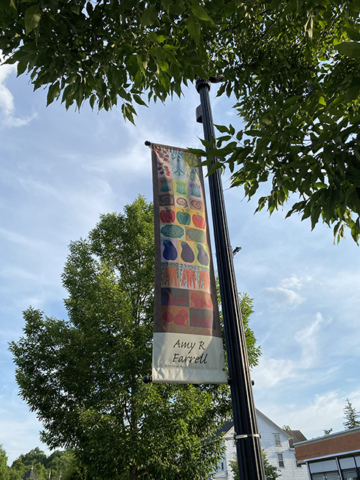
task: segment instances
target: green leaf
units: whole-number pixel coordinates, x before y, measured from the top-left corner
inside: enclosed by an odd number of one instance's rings
[[[72,4],[70,8],[71,8],[71,11],[77,15],[81,14],[80,13],[80,5],[74,5]]]
[[[222,168],[222,164],[219,162],[215,162],[213,163],[212,163],[208,171],[207,176],[208,176],[214,173],[217,169],[221,169]]]
[[[343,42],[343,43],[336,45],[335,48],[341,53],[351,58],[353,58],[357,60],[360,60],[360,43],[352,42]]]
[[[200,139],[201,143],[206,147],[208,148],[212,148],[214,146],[212,142],[206,140]]]
[[[229,133],[229,128],[225,126],[219,125],[214,124],[214,125],[219,132],[220,130],[220,133]]]
[[[272,0],[272,3],[270,5],[270,9],[272,10],[276,10],[281,5],[283,0]]]
[[[89,102],[92,110],[93,110],[96,98],[97,97],[93,94],[94,95],[91,95]]]
[[[148,107],[148,106],[142,99],[139,95],[135,94],[134,93],[133,97],[136,103],[138,103],[140,105]]]
[[[349,88],[346,93],[345,96],[345,102],[348,103],[358,98],[360,93],[360,83],[357,85],[355,85]]]
[[[158,73],[159,79],[165,90],[166,91],[170,90],[169,89],[170,84],[170,80],[169,76],[161,71],[160,70],[159,75]]]
[[[193,4],[191,8],[191,10],[194,16],[201,20],[210,22],[213,24],[214,24],[213,20],[211,18],[207,13],[205,9],[201,6],[197,4]]]
[[[165,11],[169,14],[170,7],[173,3],[173,0],[161,0],[161,3]]]
[[[194,40],[197,45],[199,45],[200,41],[201,32],[200,28],[200,24],[198,20],[195,16],[191,15],[188,19],[186,25],[190,35]]]
[[[188,148],[189,152],[195,155],[201,156],[205,156],[206,154],[206,152],[205,151],[200,149]]]
[[[167,71],[169,70],[169,66],[167,62],[165,61],[159,61],[157,62],[159,66],[162,70],[166,72]]]
[[[292,105],[298,101],[301,97],[301,95],[296,95],[291,97],[285,101],[284,106],[286,106],[287,107]]]
[[[17,77],[26,71],[26,69],[28,64],[27,62],[23,62],[19,61],[17,65]]]
[[[155,23],[157,19],[157,13],[156,6],[154,5],[144,11],[140,19],[140,21],[141,25],[146,26],[151,25]]]
[[[47,106],[53,102],[55,98],[58,98],[60,94],[60,83],[58,80],[57,82],[49,87],[49,89],[47,97]]]
[[[90,1],[86,3],[86,10],[89,16],[91,16],[94,10],[94,8],[91,2]]]
[[[240,142],[242,139],[243,135],[243,131],[239,131],[236,135],[237,140]]]
[[[253,129],[245,131],[244,130],[244,134],[250,136],[256,137],[258,136],[262,136],[262,131],[258,130],[254,130]]]
[[[158,38],[155,32],[152,31],[147,34],[148,39],[152,42],[157,43],[158,43]]]
[[[134,79],[134,83],[136,87],[140,87],[142,80],[142,74],[140,70],[138,70],[135,75]],[[122,98],[126,98],[125,96]]]
[[[334,156],[330,146],[325,146],[323,153],[323,158],[325,163],[330,165],[333,160]]]
[[[360,41],[360,34],[359,30],[356,29],[352,27],[348,27],[347,29],[346,27],[346,31],[350,39],[354,41]]]
[[[25,15],[25,25],[26,35],[27,35],[32,31],[38,27],[41,17],[41,10],[40,5],[33,5],[26,10]]]

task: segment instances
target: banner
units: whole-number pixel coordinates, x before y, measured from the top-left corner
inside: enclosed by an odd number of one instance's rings
[[[153,383],[227,383],[221,330],[220,326],[206,210],[202,169],[198,168],[199,158],[185,150],[161,145],[151,144],[152,152],[155,241],[155,308],[152,379]]]

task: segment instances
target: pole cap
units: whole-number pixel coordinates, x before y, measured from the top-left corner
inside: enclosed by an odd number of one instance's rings
[[[196,81],[196,89],[199,94],[202,87],[206,86],[210,92],[211,85],[210,81],[206,80],[202,78],[198,78]]]

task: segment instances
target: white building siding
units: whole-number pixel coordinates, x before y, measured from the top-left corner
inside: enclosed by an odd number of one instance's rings
[[[279,469],[281,476],[278,480],[309,480],[307,469],[305,465],[298,467],[296,463],[295,450],[290,448],[289,441],[290,436],[259,411],[257,409],[257,417],[259,432],[261,439],[261,447],[265,450],[269,463]],[[224,437],[224,441],[226,449],[225,456],[226,470],[222,471],[218,470],[211,478],[215,480],[225,479],[233,480],[232,470],[229,462],[236,458],[236,449],[233,437],[234,433],[233,427]],[[282,454],[283,457],[284,467],[279,467],[279,463],[278,454]],[[281,445],[276,445],[276,439],[275,435],[277,435]]]

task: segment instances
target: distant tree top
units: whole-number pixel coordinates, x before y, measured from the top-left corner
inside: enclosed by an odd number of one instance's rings
[[[346,398],[346,404],[344,408],[344,415],[345,421],[343,424],[346,429],[357,428],[355,427],[360,427],[360,416],[357,412],[355,407],[353,407],[353,406],[348,398]]]

